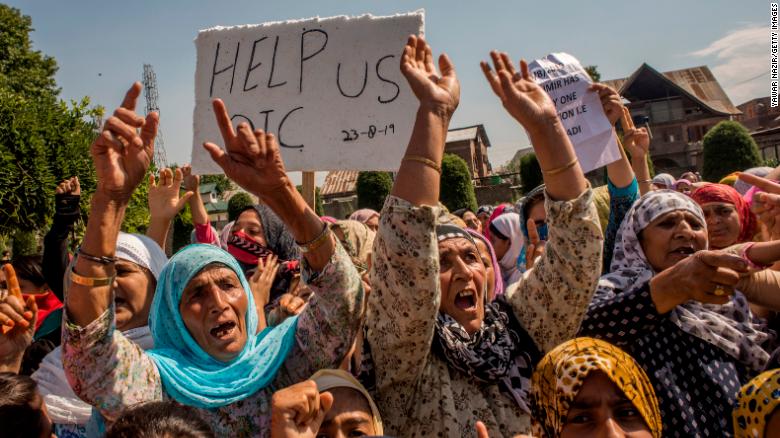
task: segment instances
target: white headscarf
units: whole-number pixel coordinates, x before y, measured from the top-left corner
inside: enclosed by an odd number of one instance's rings
[[[520,279],[522,275],[521,271],[518,267],[518,259],[522,251],[524,244],[524,238],[521,230],[519,213],[511,212],[500,215],[495,218],[491,223],[500,233],[509,238],[510,242],[510,246],[507,251],[499,261],[499,265],[501,268],[501,273],[505,289],[510,285]]]
[[[148,237],[143,235],[120,232],[118,237],[116,249],[116,257],[134,263],[151,271],[155,279],[157,279],[168,259],[164,252],[154,240]]]
[[[735,291],[730,301],[723,305],[704,304],[693,300],[677,306],[669,314],[670,320],[682,330],[719,348],[745,365],[756,371],[762,370],[768,359],[768,353],[760,346],[771,337],[762,330],[762,326],[753,322],[753,316],[749,309],[747,300],[741,292]],[[638,200],[627,213],[616,237],[615,249],[609,274],[602,276],[598,284],[598,293],[609,294],[618,294],[632,291],[644,285],[656,274],[645,256],[639,238],[640,232],[656,219],[669,212],[682,210],[694,214],[706,228],[706,222],[701,208],[689,197],[672,190],[659,190],[647,193]]]

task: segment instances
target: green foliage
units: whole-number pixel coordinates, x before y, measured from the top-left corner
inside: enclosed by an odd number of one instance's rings
[[[215,189],[217,195],[221,197],[224,192],[234,189],[234,186],[232,181],[224,175],[220,174],[215,175],[202,175],[200,178],[200,185],[214,183],[216,184]]]
[[[537,159],[535,153],[531,153],[523,156],[520,160],[520,174],[523,194],[527,193],[544,182],[541,169]]]
[[[385,199],[389,194],[392,189],[393,181],[391,175],[387,172],[373,171],[359,172],[356,184],[356,188],[358,200],[358,208],[369,208],[380,212],[384,204]]]
[[[762,165],[763,161],[760,156],[756,143],[750,135],[746,128],[736,121],[724,121],[719,123],[707,132],[703,139],[703,176],[706,181],[718,181],[730,173]]]
[[[583,67],[585,70],[594,82],[600,82],[601,77],[600,73],[599,73],[596,65],[591,65]]]
[[[56,60],[32,49],[32,43],[29,36],[33,30],[31,17],[20,14],[20,10],[0,3],[0,53],[4,54],[0,58],[0,87],[31,98],[40,97],[51,99],[58,94],[54,76],[57,70]]]
[[[441,165],[442,171],[440,179],[440,202],[444,204],[451,212],[462,208],[467,208],[476,211],[477,205],[475,193],[468,167],[465,161],[457,155],[451,154],[445,154]]]
[[[13,236],[12,253],[14,259],[20,256],[29,255],[33,255],[39,253],[36,233],[32,231],[27,231],[17,230]]]
[[[315,213],[319,216],[323,216],[324,214],[323,202],[320,193],[320,187],[315,187]],[[299,193],[303,196],[303,185],[297,185],[296,188]]]
[[[250,195],[244,192],[239,192],[231,197],[228,202],[227,213],[228,211],[228,221],[233,221],[237,218],[241,211],[250,206],[255,205]]]
[[[150,219],[150,214],[148,206],[148,194],[149,190],[148,179],[149,174],[155,172],[152,165],[140,184],[133,193],[125,213],[125,216],[122,225],[122,231],[133,233],[144,234],[148,227]]]
[[[181,210],[174,219],[173,226],[172,225],[173,238],[172,253],[176,253],[181,248],[191,243],[191,234],[194,228],[189,204],[186,204],[184,209]]]
[[[780,160],[777,159],[779,158],[769,158],[764,161],[764,166],[775,168],[779,166],[780,166]]]

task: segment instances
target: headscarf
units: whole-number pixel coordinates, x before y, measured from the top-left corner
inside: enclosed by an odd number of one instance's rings
[[[766,434],[766,428],[768,421],[773,413],[777,412],[780,407],[780,369],[774,369],[765,372],[754,378],[744,386],[740,390],[735,407],[732,412],[735,438],[763,438]]]
[[[731,186],[733,187],[735,183],[738,179],[738,172],[732,172],[732,173],[722,178],[722,179],[717,183],[726,185]]]
[[[691,197],[702,207],[707,203],[717,202],[730,204],[734,206],[739,217],[740,229],[740,233],[736,243],[744,243],[752,240],[757,231],[757,219],[754,213],[750,210],[750,206],[734,188],[723,184],[707,184],[693,191]]]
[[[479,382],[498,385],[499,389],[514,401],[523,412],[530,412],[526,402],[533,366],[541,355],[535,343],[515,317],[510,304],[506,302],[503,296],[497,296],[493,302],[487,303],[487,292],[483,290],[484,302],[484,319],[478,331],[470,335],[454,318],[440,311],[437,315],[432,350],[453,369]],[[436,226],[437,242],[455,238],[466,239],[477,249],[469,231],[450,224]]]
[[[143,235],[120,232],[118,236],[116,250],[116,257],[136,264],[150,271],[156,280],[158,278],[168,260],[166,254],[153,239]]]
[[[762,177],[766,177],[774,168],[764,166],[762,167],[756,167],[748,169],[743,172],[752,175]],[[737,180],[734,184],[734,187],[737,192],[744,196],[748,191],[753,186],[741,180]]]
[[[499,232],[510,240],[510,246],[506,252],[499,261],[499,265],[501,268],[501,275],[505,288],[519,280],[525,267],[519,268],[519,259],[524,246],[524,239],[522,235],[520,223],[520,217],[517,213],[511,212],[502,215],[493,220],[491,224]]]
[[[354,220],[365,224],[370,219],[375,216],[379,216],[378,212],[371,209],[366,208],[357,210],[350,215],[349,220]]]
[[[768,358],[768,353],[760,346],[771,337],[764,332],[762,326],[753,322],[747,300],[741,292],[735,291],[729,302],[723,305],[705,304],[692,300],[677,306],[669,313],[669,319],[682,330],[711,344],[755,371],[761,371]],[[702,210],[690,197],[671,190],[660,190],[649,192],[636,201],[625,217],[616,237],[615,249],[609,274],[602,276],[597,287],[599,294],[615,294],[628,293],[641,287],[657,274],[650,265],[643,251],[639,238],[640,232],[656,219],[669,212],[682,210],[695,215],[706,229],[706,223]]]
[[[488,239],[483,235],[472,229],[465,229],[474,239],[478,239],[485,244],[491,257],[491,261],[494,272],[495,281],[494,288],[494,298],[504,294],[503,280],[501,278],[501,270],[496,257],[494,249]]]
[[[371,396],[363,385],[350,374],[344,370],[336,369],[321,369],[314,374],[311,378],[316,384],[319,392],[324,392],[334,388],[348,388],[359,392],[367,401],[371,410],[373,424],[375,431],[375,435],[384,435],[383,425],[380,412]]]
[[[492,214],[493,210],[493,206],[489,205],[481,205],[477,210],[476,215],[478,216],[483,213],[487,213],[488,215]]]
[[[362,223],[354,220],[340,220],[330,225],[331,230],[336,228],[340,229],[344,236],[344,239],[340,241],[345,250],[359,271],[365,272],[368,268],[370,256],[372,252],[373,244],[375,237],[375,232]]]
[[[581,337],[564,342],[546,354],[537,366],[532,378],[531,401],[533,435],[542,438],[552,438],[560,436],[568,411],[588,376],[594,371],[601,371],[621,390],[639,412],[655,438],[660,438],[662,433],[662,423],[657,398],[647,375],[631,356],[616,346],[593,338]]]
[[[149,324],[156,348],[146,353],[155,361],[166,393],[180,403],[206,409],[221,407],[246,398],[270,385],[294,344],[298,317],[291,317],[275,327],[269,327],[257,334],[258,317],[250,287],[237,261],[225,251],[211,245],[197,244],[187,246],[172,257],[160,276],[150,312]],[[192,278],[208,265],[214,263],[222,264],[235,272],[247,297],[247,310],[245,316],[246,343],[238,356],[228,363],[218,361],[203,350],[190,334],[182,319],[179,307],[183,291]]]
[[[667,173],[660,173],[656,174],[652,181],[653,184],[664,185],[666,189],[673,189],[676,181],[673,176]]]
[[[489,227],[492,222],[498,217],[502,215],[504,211],[510,205],[506,204],[500,204],[493,209],[491,214],[486,225],[483,230],[483,234],[490,240],[490,232]]]

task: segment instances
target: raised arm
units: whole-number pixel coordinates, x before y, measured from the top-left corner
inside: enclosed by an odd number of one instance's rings
[[[79,180],[75,176],[60,183],[55,191],[55,211],[51,227],[44,238],[42,271],[47,284],[52,291],[60,300],[64,300],[63,293],[64,274],[70,262],[68,250],[68,234],[72,232],[75,223],[80,216],[80,198],[81,190]]]
[[[193,195],[188,201],[192,217],[192,222],[194,226],[196,239],[199,243],[214,244],[219,244],[219,240],[211,226],[208,214],[199,191],[200,180],[200,176],[192,173],[192,169],[190,165],[186,165],[182,167],[182,173],[184,177],[183,182],[184,189],[193,193]]]
[[[150,214],[150,224],[146,234],[151,238],[165,251],[167,236],[174,218],[184,207],[188,200],[193,196],[193,192],[186,192],[180,196],[179,192],[183,178],[182,171],[178,168],[173,171],[165,167],[160,172],[156,182],[154,175],[149,175],[149,188],[148,199]]]

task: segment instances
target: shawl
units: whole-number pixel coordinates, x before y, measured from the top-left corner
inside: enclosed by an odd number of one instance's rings
[[[652,179],[652,183],[658,185],[664,185],[666,189],[673,189],[676,181],[673,176],[667,173],[659,173]]]
[[[552,438],[560,436],[569,409],[586,379],[594,371],[601,371],[620,389],[640,413],[654,438],[660,438],[662,433],[662,423],[656,395],[647,375],[631,356],[614,345],[593,338],[581,337],[564,342],[546,354],[537,366],[533,375],[530,402],[531,406],[533,435],[539,437]]]
[[[380,412],[368,391],[359,381],[346,371],[339,369],[321,369],[310,377],[316,383],[319,392],[324,392],[334,388],[348,388],[359,392],[367,401],[371,410],[375,435],[383,435],[384,431]]]
[[[156,348],[146,353],[155,361],[166,393],[180,403],[204,409],[224,406],[246,398],[270,385],[294,344],[298,317],[289,318],[277,326],[268,328],[257,334],[258,317],[250,287],[236,259],[223,250],[211,245],[197,244],[187,246],[172,257],[161,273],[150,311],[149,324]],[[228,363],[218,361],[203,350],[190,334],[183,321],[179,309],[179,305],[184,288],[203,268],[212,263],[222,264],[235,272],[247,297],[247,311],[244,317],[247,340],[239,355]]]
[[[760,346],[770,338],[761,325],[755,323],[746,298],[741,292],[736,291],[728,303],[721,305],[706,304],[691,300],[678,306],[667,315],[671,321],[683,331],[713,345],[753,370],[760,371],[768,359],[768,353]],[[650,265],[642,249],[639,237],[640,232],[656,219],[669,212],[682,210],[694,214],[706,228],[706,223],[702,210],[690,197],[671,190],[658,190],[646,194],[636,201],[625,217],[616,237],[614,253],[610,272],[600,278],[597,288],[597,293],[606,295],[632,292],[644,286],[656,273]]]
[[[494,249],[488,239],[483,235],[471,229],[467,229],[467,231],[474,239],[478,239],[485,244],[491,257],[491,261],[494,272],[495,281],[494,282],[494,298],[504,294],[503,282],[501,278],[501,270],[496,257]]]
[[[354,212],[349,216],[349,220],[354,220],[365,224],[368,220],[375,216],[379,216],[378,212],[371,209],[366,208],[360,209]]]
[[[352,260],[354,265],[361,273],[367,271],[369,266],[369,259],[371,255],[375,236],[375,232],[361,222],[352,220],[341,220],[329,225],[331,230],[338,228],[344,234],[344,239],[340,241],[345,250]]]
[[[727,203],[734,206],[739,217],[740,229],[740,233],[736,243],[744,243],[752,240],[757,231],[758,222],[754,213],[750,210],[750,206],[734,188],[723,184],[707,184],[695,190],[690,196],[702,207],[706,204],[714,202],[721,203]]]
[[[773,369],[765,372],[754,378],[740,389],[735,408],[732,412],[735,438],[763,438],[766,434],[766,425],[771,416],[780,406],[780,369]]]
[[[524,245],[524,240],[521,229],[520,222],[520,216],[516,213],[512,212],[503,214],[495,219],[491,224],[502,234],[510,239],[510,247],[498,262],[501,268],[501,275],[505,289],[520,279],[525,267],[519,268],[519,261]]]

